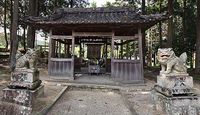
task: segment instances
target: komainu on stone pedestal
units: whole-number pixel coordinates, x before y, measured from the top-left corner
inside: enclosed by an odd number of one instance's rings
[[[19,52],[17,53],[16,58],[16,66],[15,70],[11,73],[11,81],[8,85],[8,88],[3,89],[3,95],[2,102],[4,106],[4,110],[3,110],[6,114],[9,110],[9,108],[15,108],[15,110],[22,114],[31,114],[35,101],[36,103],[36,98],[43,95],[44,91],[44,86],[41,85],[41,81],[39,78],[39,72],[37,68],[36,67],[37,51],[35,51],[32,49],[28,49],[28,51],[23,55]],[[2,111],[0,107],[0,112]]]
[[[172,49],[173,48],[161,48],[163,49],[158,49],[157,58],[161,66],[160,76],[157,76],[157,85],[155,85],[155,89],[164,94],[168,96],[171,96],[181,94],[192,94],[193,83],[193,79],[187,72],[186,62],[187,58],[187,54],[185,53],[181,54],[181,56],[179,57],[177,57]]]
[[[161,48],[163,49],[158,49],[157,58],[161,66],[161,70],[159,75],[157,77],[157,83],[154,87],[154,89],[152,92],[154,101],[155,101],[156,106],[155,106],[157,110],[161,110],[165,111],[167,115],[199,115],[200,113],[200,99],[199,95],[198,90],[194,89],[193,86],[193,78],[187,73],[187,69],[186,64],[187,57],[186,53],[181,54],[180,57],[177,57],[172,49],[173,48]]]

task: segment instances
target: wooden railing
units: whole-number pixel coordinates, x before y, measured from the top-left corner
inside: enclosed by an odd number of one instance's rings
[[[73,75],[73,68],[72,59],[68,59],[56,58],[51,58],[49,62],[49,67],[48,72],[49,70],[49,75],[52,76],[57,77],[55,76],[62,77],[63,77],[63,80],[66,76],[66,78],[74,76]]]
[[[113,59],[112,61],[112,65],[111,69],[112,69],[111,73],[113,78],[118,81],[127,82],[125,83],[130,82],[130,83],[133,82],[139,82],[143,80],[142,72],[141,68],[142,68],[139,60],[125,60]]]

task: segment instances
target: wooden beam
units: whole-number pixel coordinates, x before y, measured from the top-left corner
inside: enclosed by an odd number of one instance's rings
[[[116,39],[119,40],[134,40],[139,38],[138,34],[134,35],[136,36],[114,36],[115,41]]]
[[[73,36],[69,36],[59,35],[53,35],[49,38],[54,39],[72,39]]]
[[[140,63],[140,61],[139,60],[135,60],[125,59],[114,59],[113,62],[124,63]]]
[[[66,44],[68,43],[60,39],[53,39],[56,41],[60,43]]]
[[[53,61],[72,61],[72,59],[70,58],[66,59],[68,58],[51,58],[48,60]]]
[[[106,36],[107,37],[111,37],[112,36],[112,32],[73,32],[73,36],[81,36],[85,37],[88,36],[92,36],[105,37]]]

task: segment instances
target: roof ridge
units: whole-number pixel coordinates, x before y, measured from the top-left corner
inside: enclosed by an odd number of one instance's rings
[[[86,13],[88,12],[89,13],[93,12],[98,13],[106,13],[121,12],[136,12],[136,9],[132,7],[98,7],[96,8],[60,8],[55,11],[55,13],[57,13],[61,11],[64,13],[82,13],[80,12]]]

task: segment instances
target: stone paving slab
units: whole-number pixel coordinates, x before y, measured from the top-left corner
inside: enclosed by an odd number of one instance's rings
[[[48,113],[47,115],[132,115],[132,113],[131,112],[122,99],[121,95],[117,93],[113,92],[109,92],[93,91],[73,90],[72,91],[68,91],[63,94],[63,95],[54,106]]]

